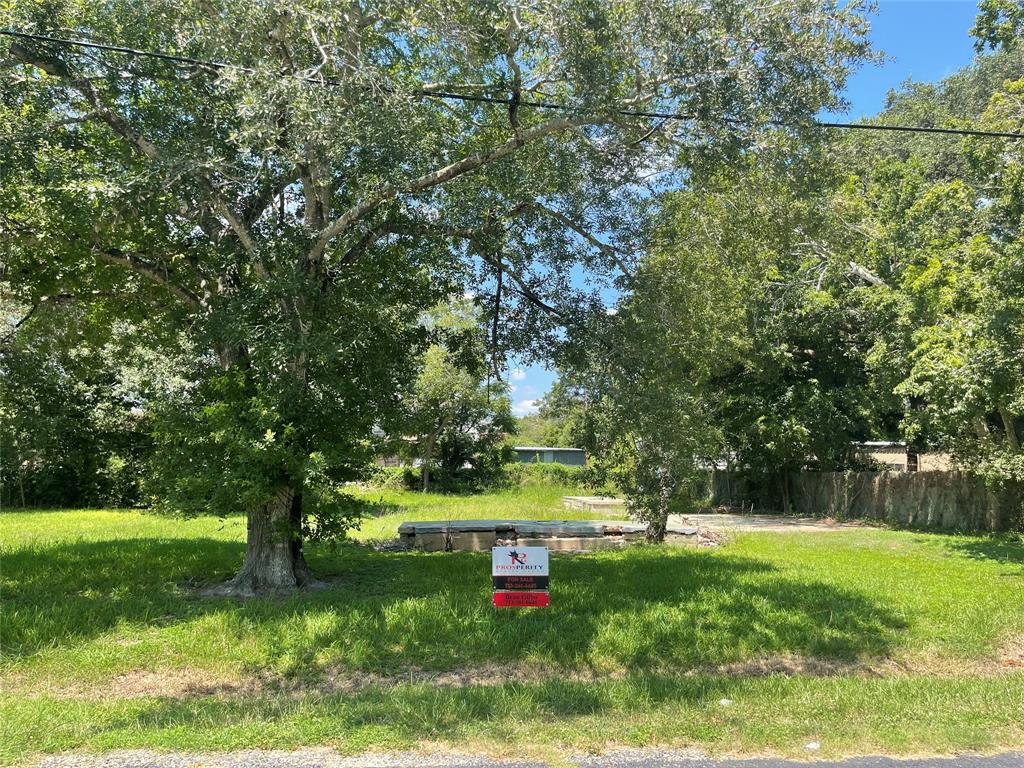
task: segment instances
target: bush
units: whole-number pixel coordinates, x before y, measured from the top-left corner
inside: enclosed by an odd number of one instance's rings
[[[588,466],[571,466],[554,463],[531,463],[509,462],[498,467],[476,472],[465,471],[456,476],[450,476],[442,470],[436,468],[431,474],[431,491],[454,493],[479,492],[496,488],[512,489],[520,487],[553,486],[612,495],[616,491],[606,480],[603,473],[599,468]],[[378,488],[396,490],[420,490],[420,469],[411,467],[376,467],[371,468],[367,481],[371,485]]]
[[[419,472],[410,467],[400,466],[383,466],[375,465],[370,468],[366,482],[373,487],[391,490],[413,489],[418,487],[419,479]]]
[[[554,463],[536,463],[508,463],[503,466],[502,475],[502,485],[506,487],[523,487],[545,485],[560,486],[582,491],[586,490],[613,493],[599,470],[591,466],[572,466]]]
[[[139,464],[138,457],[129,456],[125,457],[112,453],[107,459],[106,464],[99,470],[98,475],[102,482],[103,492],[99,502],[104,506],[131,507],[139,505],[142,501],[140,482],[143,469]]]

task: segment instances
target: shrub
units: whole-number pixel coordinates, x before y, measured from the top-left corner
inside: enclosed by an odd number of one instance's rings
[[[542,486],[554,486],[577,490],[613,495],[616,490],[606,480],[604,472],[599,467],[585,466],[581,467],[552,463],[531,463],[509,462],[499,466],[480,468],[474,471],[466,469],[453,476],[437,468],[432,473],[432,490],[451,493],[481,492],[488,489]],[[369,484],[378,488],[397,490],[403,489],[418,490],[420,486],[420,469],[413,467],[376,467],[372,467],[366,480]]]
[[[383,466],[375,465],[370,468],[366,482],[373,487],[391,490],[411,489],[417,487],[419,480],[419,473],[412,468],[404,466]]]
[[[508,487],[551,485],[570,488],[582,491],[587,490],[598,492],[613,493],[601,471],[597,468],[590,466],[571,466],[554,463],[508,463],[504,465],[502,475],[502,484]]]

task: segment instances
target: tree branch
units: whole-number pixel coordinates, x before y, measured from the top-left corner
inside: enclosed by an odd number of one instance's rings
[[[385,221],[376,227],[366,232],[344,255],[339,262],[338,266],[345,266],[354,262],[372,245],[391,232],[390,226],[391,222]]]
[[[476,250],[480,257],[500,272],[510,277],[516,285],[517,291],[534,305],[564,322],[566,317],[556,308],[548,304],[534,291],[520,274],[498,257],[491,256],[482,249]]]
[[[516,56],[519,50],[519,41],[516,35],[521,32],[522,28],[517,9],[512,5],[509,24],[502,30],[507,44],[507,49],[504,54],[506,65],[512,74],[511,90],[508,111],[510,125],[517,138],[522,134],[518,118],[518,110],[520,105],[523,76],[521,67],[516,60]]]
[[[9,331],[4,337],[0,338],[0,345],[5,345],[12,341],[20,328],[34,315],[41,305],[41,301],[32,304],[29,310],[11,327]]]
[[[228,223],[231,228],[235,233],[246,252],[252,254],[256,249],[256,245],[248,229],[241,220],[227,204],[220,195],[215,193],[215,203],[219,211]],[[262,267],[262,264],[257,264],[258,268]],[[261,270],[265,273],[265,267]]]
[[[882,286],[886,285],[885,281],[864,267],[851,260],[848,264],[848,269],[851,274],[856,276],[868,283],[875,286]]]
[[[196,294],[172,281],[165,272],[160,270],[157,266],[143,260],[132,254],[126,253],[114,248],[110,248],[96,251],[99,258],[111,264],[123,266],[152,281],[161,284],[180,300],[191,308],[197,310],[201,309],[201,301]]]
[[[598,249],[612,260],[620,271],[630,280],[634,280],[634,275],[619,257],[619,250],[613,246],[600,240],[572,219],[561,212],[538,202],[534,202],[530,206],[554,219]]]
[[[523,276],[501,259],[488,254],[484,248],[475,248],[477,255],[501,273],[509,277],[515,284],[516,291],[534,305],[564,322],[566,318],[563,313],[545,302],[530,286]],[[436,224],[426,224],[418,222],[394,222],[387,226],[387,231],[398,233],[419,233],[431,231],[439,231],[452,237],[475,243],[481,235],[485,234],[490,228],[480,229],[454,228]]]
[[[552,134],[598,121],[593,119],[585,120],[574,118],[556,118],[523,131],[517,136],[485,152],[474,154],[414,179],[403,186],[388,186],[351,207],[321,231],[309,254],[309,261],[314,264],[321,259],[331,241],[359,220],[400,194],[420,192],[442,184],[504,158],[527,144]]]
[[[137,131],[113,109],[105,103],[92,81],[86,77],[76,76],[66,63],[55,57],[46,57],[34,53],[19,43],[12,43],[10,49],[13,56],[22,63],[34,66],[52,76],[65,80],[91,104],[94,111],[85,116],[102,121],[148,160],[159,160],[162,154],[158,147]],[[214,198],[214,203],[247,252],[252,253],[255,249],[255,243],[246,226],[231,209],[213,183],[203,175],[195,174]]]
[[[81,301],[88,301],[100,298],[122,297],[127,294],[115,292],[94,290],[84,294],[64,293],[40,296],[38,300],[34,302],[26,314],[16,323],[12,326],[7,334],[0,339],[0,347],[7,347],[14,339],[19,329],[45,305],[53,305]]]

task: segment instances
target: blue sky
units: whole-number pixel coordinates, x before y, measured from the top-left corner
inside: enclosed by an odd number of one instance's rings
[[[868,66],[853,74],[844,93],[852,106],[842,119],[854,119],[878,113],[884,106],[887,93],[909,78],[922,82],[941,80],[969,63],[973,55],[972,38],[968,35],[976,14],[976,3],[957,0],[881,0],[871,18],[871,39],[874,49],[883,51],[887,56],[885,62],[877,66]],[[509,376],[514,410],[519,415],[535,411],[535,401],[547,391],[555,377],[554,372],[539,365],[514,367]]]

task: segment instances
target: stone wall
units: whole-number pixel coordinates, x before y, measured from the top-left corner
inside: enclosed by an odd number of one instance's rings
[[[1021,493],[1017,489],[992,492],[980,478],[961,472],[947,471],[915,472],[804,472],[790,474],[788,480],[792,512],[803,516],[828,517],[843,520],[876,520],[902,525],[964,531],[1004,531],[1019,527],[1024,519]],[[752,491],[740,475],[730,472],[715,472],[711,482],[711,497],[713,506],[748,507],[779,510],[779,494],[772,489]]]

